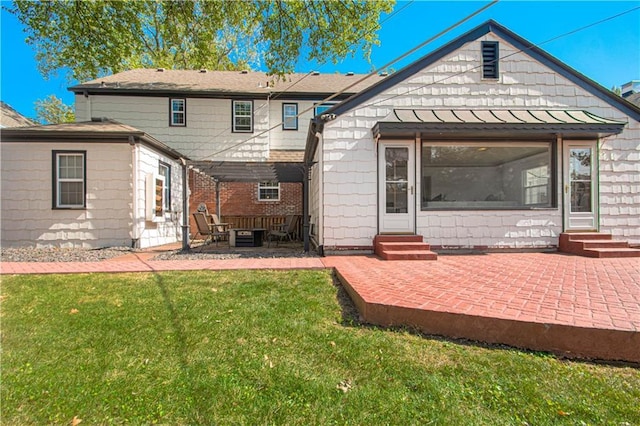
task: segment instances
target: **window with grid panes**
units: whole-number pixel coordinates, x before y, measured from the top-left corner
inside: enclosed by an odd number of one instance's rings
[[[85,208],[85,181],[86,177],[85,172],[85,162],[86,152],[82,151],[75,152],[67,151],[53,151],[54,178],[53,189],[53,204],[54,208]]]
[[[279,201],[280,195],[280,182],[260,182],[258,186],[258,201]]]

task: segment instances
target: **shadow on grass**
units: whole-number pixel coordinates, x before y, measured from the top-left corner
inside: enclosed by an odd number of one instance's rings
[[[210,405],[203,396],[207,394],[207,389],[198,384],[198,381],[192,379],[208,373],[201,366],[190,364],[188,357],[188,347],[187,331],[181,319],[171,294],[170,289],[161,273],[157,272],[153,272],[156,283],[162,297],[165,308],[169,314],[171,326],[175,337],[174,344],[174,352],[177,358],[180,367],[181,379],[174,385],[180,387],[180,389],[174,389],[176,393],[184,392],[189,396],[183,400],[190,401],[192,405],[189,410],[190,414],[196,423],[200,423],[205,420],[199,416],[210,411]]]

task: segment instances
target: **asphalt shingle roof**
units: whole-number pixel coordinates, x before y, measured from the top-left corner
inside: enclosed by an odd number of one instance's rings
[[[277,93],[285,91],[290,94],[317,94],[334,93],[344,89],[365,76],[365,74],[323,74],[319,73],[297,74],[290,74],[281,79],[273,76],[269,76],[262,72],[191,70],[143,69],[134,69],[89,81],[69,88],[70,91],[79,92],[86,90],[93,92],[119,92],[134,91],[157,92],[235,94],[257,94],[265,96],[269,93]],[[349,89],[346,93],[353,94],[370,86],[384,78],[380,75],[371,77]]]

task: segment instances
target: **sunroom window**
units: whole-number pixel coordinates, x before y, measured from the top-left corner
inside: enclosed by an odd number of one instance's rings
[[[513,143],[495,142],[443,143],[423,142],[422,149],[421,189],[421,205],[423,210],[436,209],[509,209],[548,208],[555,206],[552,195],[552,144],[548,142]]]

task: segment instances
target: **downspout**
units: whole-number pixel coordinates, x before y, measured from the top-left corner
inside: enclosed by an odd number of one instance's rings
[[[182,212],[183,210],[182,225],[182,250],[186,251],[190,249],[189,242],[189,233],[190,229],[189,220],[189,194],[188,171],[187,161],[183,158],[179,158],[182,165],[182,181],[183,185],[182,192],[182,201],[183,205]]]
[[[132,149],[132,193],[132,237],[131,248],[140,248],[140,237],[138,217],[138,188],[137,151],[136,140],[134,136],[129,136],[129,143]]]
[[[304,252],[308,253],[310,249],[309,236],[310,223],[309,218],[309,190],[310,172],[310,168],[309,163],[305,162],[302,169],[303,177],[303,236]]]
[[[323,254],[324,238],[324,165],[323,134],[319,132],[315,135],[318,139],[318,162],[316,166],[318,175],[318,228],[317,232],[319,251]]]
[[[216,195],[215,193],[216,201],[216,213],[219,218],[223,217],[222,216],[221,214],[220,195],[220,183],[219,179],[215,178],[214,177]]]

